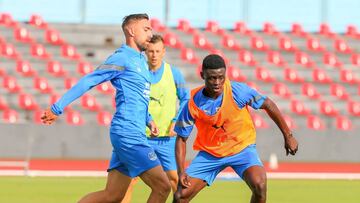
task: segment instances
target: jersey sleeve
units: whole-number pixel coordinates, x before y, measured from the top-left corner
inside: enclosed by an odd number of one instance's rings
[[[176,122],[174,130],[177,134],[178,135],[182,137],[186,137],[190,136],[191,132],[193,129],[195,121],[194,120],[189,111],[188,106],[188,102],[186,102],[184,108],[182,109]]]
[[[76,84],[61,97],[56,103],[51,106],[51,109],[54,114],[59,115],[63,113],[64,108],[70,104],[72,102],[81,96],[86,92],[93,87],[106,81],[112,80],[122,74],[124,70],[124,68],[115,65],[107,64],[102,64],[93,72],[89,74],[88,74],[79,80],[77,84]]]
[[[231,85],[232,85],[232,89],[233,97],[239,108],[243,108],[247,105],[251,106],[254,109],[258,109],[260,108],[267,97],[259,93],[254,89],[243,83],[236,82],[232,82]]]
[[[174,123],[178,118],[181,111],[187,103],[190,98],[190,93],[188,88],[186,88],[186,83],[184,78],[180,71],[176,68],[175,67],[171,67],[172,72],[174,80],[176,87],[177,96],[179,100],[179,108],[177,114],[173,120]]]

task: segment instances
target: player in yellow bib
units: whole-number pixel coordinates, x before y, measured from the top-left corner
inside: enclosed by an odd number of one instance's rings
[[[163,59],[166,52],[163,39],[160,35],[154,35],[150,41],[146,51],[150,73],[152,79],[150,89],[150,93],[149,112],[157,127],[157,132],[153,133],[147,130],[148,141],[149,145],[153,148],[160,162],[170,181],[173,192],[176,191],[178,182],[177,167],[175,157],[175,148],[176,134],[174,131],[175,124],[178,114],[188,101],[190,97],[189,90],[185,86],[185,82],[184,78],[178,69],[165,62]],[[131,186],[127,192],[126,197],[121,203],[130,202],[133,185],[137,179],[133,179]],[[179,100],[179,108],[177,108],[177,100]]]

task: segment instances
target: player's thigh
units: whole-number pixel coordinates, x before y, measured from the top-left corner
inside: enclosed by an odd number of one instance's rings
[[[170,185],[168,178],[166,174],[160,165],[157,166],[146,171],[139,175],[140,177],[144,182],[146,184],[150,187],[152,188],[156,188],[158,186],[163,186],[165,187]]]
[[[243,175],[243,179],[251,189],[254,189],[259,187],[259,185],[266,188],[267,181],[266,180],[266,172],[263,166],[252,166],[245,170]]]
[[[107,181],[105,190],[111,195],[115,195],[113,196],[119,195],[123,196],[126,192],[132,179],[132,178],[121,173],[115,169],[111,170],[108,173]]]
[[[170,181],[171,180],[178,181],[178,177],[177,170],[168,170],[170,171],[166,171],[166,174]]]

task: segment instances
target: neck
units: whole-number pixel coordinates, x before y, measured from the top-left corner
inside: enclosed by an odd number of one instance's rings
[[[149,69],[152,71],[156,71],[157,70],[161,67],[162,63],[155,65],[147,64],[149,65]]]
[[[134,41],[135,40],[130,39],[132,38],[127,38],[126,41],[126,45],[134,49],[139,52],[141,52],[141,51]]]
[[[203,94],[208,97],[214,99],[218,98],[222,93],[223,92],[219,93],[213,93],[209,91],[205,88],[203,90]]]

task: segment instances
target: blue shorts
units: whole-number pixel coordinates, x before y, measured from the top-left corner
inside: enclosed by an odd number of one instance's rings
[[[172,137],[166,137],[152,138],[148,138],[148,142],[149,144],[154,150],[159,159],[164,171],[177,170],[177,168],[175,156],[175,148],[176,136]]]
[[[133,178],[150,169],[160,165],[159,159],[157,158],[156,154],[150,146],[143,144],[139,145],[134,145],[130,147],[124,147],[117,149],[113,150],[108,171],[115,169],[123,174]]]
[[[256,145],[252,144],[247,147],[237,154],[231,156],[219,158],[212,155],[204,151],[200,151],[194,159],[186,170],[186,173],[191,177],[197,178],[206,181],[208,186],[212,184],[217,175],[224,169],[229,166],[243,179],[243,174],[245,170],[252,166],[264,166],[258,156],[256,149]]]

